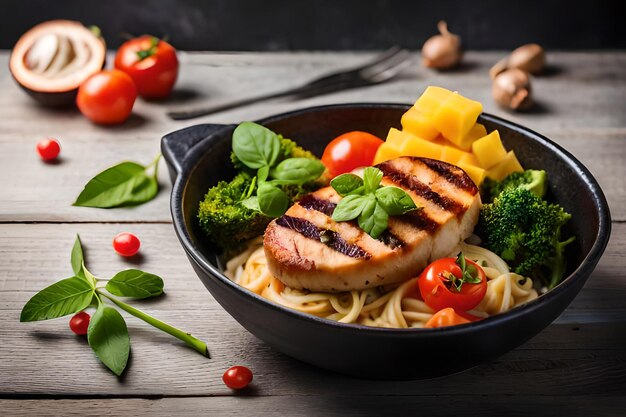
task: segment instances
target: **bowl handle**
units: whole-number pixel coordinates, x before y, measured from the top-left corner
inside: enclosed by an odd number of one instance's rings
[[[161,143],[161,150],[169,170],[171,181],[173,183],[181,172],[184,166],[184,161],[191,150],[193,148],[206,138],[229,126],[220,124],[199,124],[175,131],[163,136]]]

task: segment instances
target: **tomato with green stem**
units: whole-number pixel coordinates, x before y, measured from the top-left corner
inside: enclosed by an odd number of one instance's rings
[[[174,47],[164,40],[150,35],[145,35],[126,41],[118,50],[115,60],[115,68],[128,74],[136,84],[139,96],[150,99],[161,99],[169,96],[177,79],[179,64]]]
[[[487,289],[487,281],[485,273],[479,265],[465,257],[461,252],[457,258],[443,258],[435,261],[426,267],[419,277],[418,282],[421,297],[428,306],[437,311],[447,308],[452,308],[457,311],[468,311],[477,306],[485,296]]]
[[[333,177],[345,173],[350,172],[357,168],[371,166],[378,149],[385,141],[369,133],[360,131],[352,131],[343,134],[332,140],[326,147],[323,153],[321,160]]]

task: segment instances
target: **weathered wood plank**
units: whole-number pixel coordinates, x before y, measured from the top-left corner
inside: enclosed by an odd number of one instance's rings
[[[623,71],[626,53],[585,54],[555,53],[554,59],[561,67],[561,72],[535,80],[537,95],[543,95],[543,107],[551,111],[526,114],[508,114],[495,107],[490,97],[490,82],[486,72],[499,53],[470,53],[466,69],[449,73],[435,73],[416,66],[397,81],[366,89],[343,92],[296,102],[269,102],[189,122],[177,122],[166,119],[165,110],[170,107],[246,96],[295,85],[315,74],[358,63],[373,54],[353,53],[314,53],[306,54],[193,54],[186,57],[187,65],[183,64],[178,97],[168,103],[138,102],[135,117],[125,125],[110,128],[93,125],[73,110],[52,111],[35,106],[6,73],[0,74],[0,150],[0,173],[13,179],[3,184],[3,197],[0,201],[0,221],[169,221],[168,199],[170,188],[169,181],[161,170],[162,191],[156,200],[140,207],[130,209],[104,210],[70,207],[88,179],[107,166],[128,159],[147,163],[158,153],[160,136],[190,124],[204,122],[230,123],[318,104],[363,101],[412,102],[426,84],[436,84],[456,89],[484,103],[485,109],[535,129],[559,142],[587,165],[604,187],[616,220],[626,220],[626,191],[622,178],[626,176],[626,167],[622,162],[626,156],[626,116],[622,110],[626,104],[626,76]],[[63,148],[63,159],[59,165],[41,164],[33,150],[35,143],[44,135],[60,138]],[[6,66],[7,54],[1,53],[0,66]]]
[[[230,395],[221,382],[221,373],[232,364],[245,364],[254,369],[258,395],[428,395],[453,395],[459,392],[481,395],[487,392],[497,394],[552,395],[620,393],[626,394],[626,351],[623,347],[626,340],[623,324],[626,320],[626,282],[622,257],[626,225],[617,224],[609,250],[588,285],[559,320],[526,344],[495,361],[461,374],[441,379],[437,385],[427,382],[373,382],[344,377],[308,366],[276,352],[245,331],[217,304],[195,276],[169,224],[0,224],[0,340],[0,393],[15,395],[186,395]],[[133,346],[130,366],[123,379],[117,379],[99,364],[84,340],[69,333],[65,319],[34,323],[19,323],[19,312],[24,303],[38,290],[70,273],[69,255],[76,232],[81,233],[90,270],[101,277],[107,277],[126,267],[138,267],[161,275],[165,280],[166,296],[156,300],[136,303],[140,308],[209,342],[212,359],[203,358],[174,339],[133,318],[128,319]],[[122,229],[132,231],[142,238],[142,259],[133,264],[117,256],[110,247],[111,238]],[[474,383],[478,376],[481,384]]]
[[[145,399],[76,399],[54,400],[0,400],[0,408],[10,416],[50,416],[79,417],[109,415],[114,416],[137,415],[147,415],[155,417],[212,415],[227,416],[240,416],[244,415],[265,416],[287,415],[295,417],[314,416],[342,417],[347,416],[405,416],[409,413],[432,416],[467,415],[469,406],[473,416],[505,415],[509,416],[550,415],[556,410],[567,417],[608,416],[621,415],[626,404],[626,398],[586,395],[571,397],[561,397],[548,394],[544,396],[511,396],[493,395],[486,392],[478,398],[461,393],[455,395],[429,396],[371,396],[358,395],[345,397],[336,395],[320,397],[314,395],[262,397],[250,398],[246,395],[227,397],[208,397]]]

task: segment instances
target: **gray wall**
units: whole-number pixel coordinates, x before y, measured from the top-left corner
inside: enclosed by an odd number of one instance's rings
[[[482,1],[410,0],[155,0],[89,0],[3,0],[0,24],[0,48],[11,48],[21,33],[40,21],[56,18],[73,19],[100,26],[110,47],[117,47],[126,34],[143,34],[166,35],[178,49],[199,50],[303,50],[382,49],[395,43],[411,49],[419,49],[426,38],[436,32],[436,21],[446,19],[451,30],[461,35],[468,49],[510,49],[526,42],[537,42],[551,49],[611,49],[626,48],[626,2],[614,0],[523,1],[490,0]]]

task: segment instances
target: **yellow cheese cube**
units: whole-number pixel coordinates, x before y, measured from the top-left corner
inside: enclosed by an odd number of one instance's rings
[[[387,143],[383,143],[378,149],[376,154],[374,160],[373,164],[375,165],[385,161],[396,158],[400,155],[399,151],[392,145]]]
[[[444,147],[414,136],[404,142],[404,143],[399,150],[401,155],[405,156],[416,156],[429,158],[436,159],[440,159]]]
[[[482,111],[482,106],[479,102],[466,98],[455,92],[449,95],[433,116],[433,123],[436,129],[446,138],[458,146],[462,144],[463,139],[475,124],[478,117]]]
[[[449,146],[444,146],[441,155],[441,160],[442,160],[451,164],[456,165],[464,156],[469,155],[471,156],[471,154],[463,151],[455,147]]]
[[[451,91],[440,87],[430,86],[425,89],[425,91],[416,102],[413,107],[421,113],[427,116],[433,116],[439,108],[449,97],[452,93]]]
[[[485,126],[479,123],[475,123],[470,130],[462,140],[460,144],[458,144],[459,148],[468,151],[471,149],[472,143],[478,139],[483,137],[487,135],[487,132]]]
[[[514,151],[510,151],[503,160],[488,170],[487,175],[488,176],[498,181],[500,181],[510,174],[514,172],[520,172],[524,171],[515,154]]]
[[[478,167],[479,163],[476,157],[471,153],[467,152],[460,158],[458,162]]]
[[[402,115],[401,123],[404,130],[424,139],[429,140],[436,138],[439,133],[434,127],[429,117],[419,111],[414,106]]]
[[[507,155],[506,149],[504,148],[497,129],[486,136],[475,141],[472,145],[472,150],[482,168],[489,169],[504,159]]]
[[[487,171],[479,167],[465,163],[459,161],[458,166],[466,172],[468,176],[472,179],[477,186],[479,186],[485,178]]]
[[[409,134],[401,131],[395,128],[390,128],[386,139],[386,143],[398,149],[399,149],[404,142],[409,136]]]

